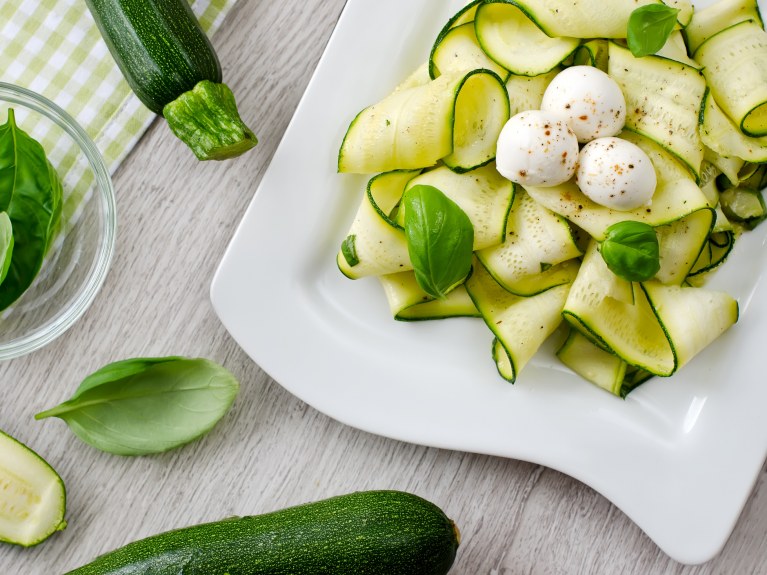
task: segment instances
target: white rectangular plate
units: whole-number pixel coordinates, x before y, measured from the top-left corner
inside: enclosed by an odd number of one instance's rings
[[[622,401],[579,379],[558,364],[550,348],[541,350],[512,386],[500,379],[490,355],[492,336],[480,320],[464,319],[409,323],[393,321],[377,279],[349,281],[336,269],[335,256],[355,214],[367,177],[336,174],[337,151],[349,122],[359,110],[383,98],[396,84],[427,58],[433,37],[463,2],[452,0],[349,0],[305,95],[217,271],[210,291],[215,310],[236,341],[269,375],[302,400],[339,421],[370,432],[418,444],[509,457],[546,465],[584,481],[618,506],[671,557],[686,564],[707,561],[721,549],[732,530],[767,454],[767,429],[763,416],[767,395],[761,363],[767,322],[767,288],[764,281],[767,224],[742,238],[714,284],[739,298],[741,321],[671,379],[653,379]]]

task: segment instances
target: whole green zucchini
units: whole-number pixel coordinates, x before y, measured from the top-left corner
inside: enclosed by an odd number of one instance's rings
[[[238,156],[257,144],[256,137],[240,118],[232,92],[222,81],[222,71],[217,55],[186,0],[85,0],[111,53],[131,88],[143,103],[154,112],[164,116],[173,132],[190,147],[200,160],[214,159],[220,160]]]
[[[397,491],[370,491],[355,493],[257,516],[241,517],[171,531],[131,543],[67,574],[74,575],[232,575],[445,575],[452,566],[459,542],[459,535],[454,523],[435,505],[415,495]]]

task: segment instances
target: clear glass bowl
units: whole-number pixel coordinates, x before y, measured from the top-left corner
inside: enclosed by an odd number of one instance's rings
[[[0,82],[0,125],[5,123],[8,109],[13,107],[17,126],[40,142],[62,181],[64,200],[60,232],[55,239],[33,284],[11,306],[0,312],[0,360],[8,360],[39,349],[66,331],[84,313],[95,297],[106,276],[114,249],[116,226],[115,198],[110,175],[102,157],[94,143],[72,117],[48,99],[28,90]]]

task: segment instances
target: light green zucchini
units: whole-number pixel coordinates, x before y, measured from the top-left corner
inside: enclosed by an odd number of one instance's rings
[[[760,22],[748,20],[733,25],[718,32],[704,41],[694,53],[694,59],[702,65],[707,84],[717,103],[725,113],[739,128],[746,136],[759,137],[767,135],[767,35]]]
[[[767,162],[767,136],[757,137],[750,137],[742,133],[735,123],[724,113],[718,105],[711,91],[708,91],[705,96],[701,116],[701,122],[699,132],[703,143],[715,153],[726,158],[735,158],[743,162]],[[727,172],[732,182],[733,172],[736,166]]]
[[[509,3],[517,6],[548,35],[552,37],[568,37],[588,39],[597,38],[625,38],[628,20],[633,10],[644,5],[662,3],[658,0],[611,0],[607,2],[600,0],[572,0],[565,2],[558,0],[505,0]],[[692,4],[685,0],[668,0],[664,3],[681,11],[676,18],[682,28],[690,22],[693,11]]]
[[[582,43],[576,50],[573,55],[573,65],[587,65],[595,67],[607,73],[608,65],[609,43],[606,39],[593,39]]]
[[[431,167],[443,158],[454,168],[466,171],[489,162],[494,158],[497,137],[508,118],[508,98],[503,81],[493,72],[486,70],[474,70],[467,73],[444,74],[427,84],[396,90],[380,102],[362,110],[350,124],[339,151],[338,160],[338,172],[357,173],[371,173]],[[479,114],[483,121],[475,122],[474,114]]]
[[[337,256],[337,264],[341,272],[351,279],[357,279],[361,277],[391,273],[412,269],[404,231],[389,215],[399,202],[407,183],[418,174],[420,170],[404,170],[383,173],[371,178],[349,231]]]
[[[451,28],[447,33],[440,37],[438,42],[432,50],[429,63],[431,74],[435,77],[444,74],[466,72],[477,69],[487,69],[493,71],[502,79],[506,79],[510,72],[498,64],[487,55],[479,44],[477,39],[473,22],[469,22],[460,26]]]
[[[676,368],[672,350],[663,330],[643,293],[637,286],[619,278],[608,269],[599,253],[597,242],[592,242],[585,256],[577,277],[573,283],[562,313],[573,327],[584,333],[588,338],[597,341],[601,347],[620,357],[624,361],[658,375],[670,375]],[[633,302],[628,302],[610,296],[615,291],[625,292],[626,288],[634,290]],[[624,287],[615,287],[613,283]]]
[[[66,493],[63,481],[53,468],[34,451],[0,430],[0,541],[27,547],[38,544],[54,533],[65,528]]]
[[[440,71],[434,67],[434,52],[441,43],[443,39],[452,29],[474,21],[476,10],[483,0],[471,0],[448,20],[439,33],[436,38],[432,48],[428,64],[428,71],[431,78],[433,79],[440,75]]]
[[[694,53],[701,44],[718,32],[735,24],[748,20],[752,20],[762,23],[758,5],[756,0],[718,0],[705,8],[694,11],[691,21],[684,31],[687,42],[689,52]]]
[[[508,216],[515,197],[515,185],[497,172],[493,163],[466,173],[457,173],[443,166],[425,172],[411,179],[406,186],[407,190],[416,185],[430,185],[440,190],[463,210],[469,218],[474,228],[474,251],[499,244],[504,241]],[[397,222],[400,226],[404,221],[404,210],[397,212]]]
[[[408,271],[380,276],[378,278],[383,288],[394,319],[405,321],[441,319],[453,317],[479,317],[479,313],[463,285],[458,286],[449,292],[445,298],[435,299],[422,290],[416,281],[414,272]]]
[[[560,69],[557,68],[547,73],[532,77],[516,75],[510,75],[506,82],[506,88],[508,93],[510,105],[510,115],[513,116],[523,111],[539,109],[546,89],[555,76],[559,73]]]
[[[626,373],[627,364],[617,356],[599,347],[576,329],[570,329],[566,339],[556,353],[557,356],[562,363],[584,379],[605,390],[617,396],[621,396],[621,391]]]
[[[580,40],[574,38],[550,37],[537,26],[520,8],[509,2],[489,0],[479,6],[476,13],[474,24],[478,41],[485,53],[502,67],[515,75],[534,76],[548,72],[562,63],[580,45]]]
[[[626,128],[649,137],[682,161],[697,180],[704,154],[703,144],[698,133],[698,126],[701,107],[706,88],[706,81],[698,70],[685,64],[657,56],[634,57],[629,50],[615,43],[611,43],[609,49],[609,60],[608,73],[620,86],[625,97],[627,109]]]
[[[498,283],[508,290],[519,295],[532,295],[554,286],[571,281],[571,277],[568,271],[554,266],[582,255],[566,220],[550,211],[531,198],[524,190],[520,190],[516,195],[507,220],[505,242],[476,252],[477,257]]]
[[[561,311],[571,284],[560,285],[530,297],[519,297],[507,291],[496,282],[479,261],[475,259],[472,273],[465,283],[468,292],[486,324],[496,337],[503,349],[503,353],[493,352],[500,374],[507,380],[513,383],[523,368],[535,354],[543,343],[555,330],[562,320]]]

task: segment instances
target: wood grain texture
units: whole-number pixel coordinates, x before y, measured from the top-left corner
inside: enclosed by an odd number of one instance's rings
[[[342,9],[345,0],[261,2],[240,0],[213,41],[245,120],[254,128],[262,143],[244,157],[224,163],[199,163],[159,120],[155,123],[115,176],[119,224],[116,255],[107,281],[92,307],[74,327],[44,350],[0,365],[0,427],[41,453],[61,474],[68,488],[68,528],[34,549],[0,546],[0,574],[60,574],[127,542],[168,529],[238,515],[260,513],[355,490],[387,488],[410,490],[440,505],[459,524],[464,537],[453,572],[457,575],[586,574],[767,574],[767,469],[762,473],[729,542],[715,559],[701,566],[683,566],[669,559],[621,512],[591,488],[555,471],[521,461],[421,447],[378,437],[339,424],[296,399],[265,375],[233,342],[212,312],[208,292],[213,273],[289,122]],[[207,357],[230,368],[243,384],[232,411],[207,437],[176,451],[154,457],[124,458],[103,454],[79,442],[58,419],[35,423],[33,414],[69,397],[81,378],[108,362],[134,356],[173,354]]]

